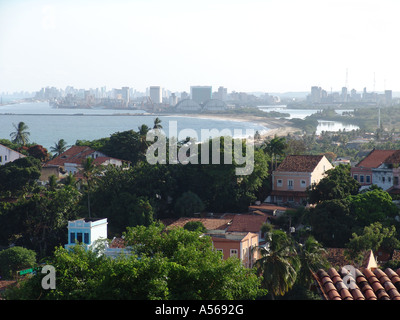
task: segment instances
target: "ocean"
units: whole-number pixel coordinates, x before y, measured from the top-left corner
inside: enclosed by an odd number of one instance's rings
[[[46,102],[38,102],[36,103],[24,103],[0,106],[0,139],[10,139],[10,134],[15,131],[13,124],[17,125],[22,120],[28,127],[30,141],[41,145],[49,150],[60,139],[64,139],[68,145],[73,145],[78,140],[93,140],[108,137],[113,133],[131,130],[138,131],[138,127],[144,124],[152,128],[154,120],[157,116],[153,115],[143,115],[144,111],[136,110],[86,109],[54,109]],[[231,132],[234,137],[246,136],[246,129],[248,129],[262,133],[270,129],[257,123],[227,120],[206,119],[183,116],[159,116],[164,131],[168,137],[171,123],[171,129],[176,125],[181,140],[191,133],[197,134],[198,141],[203,141],[209,138],[202,134],[202,130],[210,130],[214,129],[218,131],[227,130]],[[130,115],[122,114],[129,112]]]

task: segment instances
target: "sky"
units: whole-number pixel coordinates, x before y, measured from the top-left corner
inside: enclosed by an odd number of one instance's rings
[[[174,92],[189,91],[191,85],[212,85],[215,92],[219,86],[227,87],[229,92],[289,92],[310,91],[311,86],[320,86],[328,91],[340,91],[343,85],[361,92],[365,86],[368,91],[389,89],[400,92],[400,72],[398,30],[399,0],[213,0],[63,0],[0,0],[0,92],[37,91],[43,87],[52,86],[63,89],[67,86],[86,89],[106,86],[107,90],[127,86],[142,92],[150,86],[158,85]]]

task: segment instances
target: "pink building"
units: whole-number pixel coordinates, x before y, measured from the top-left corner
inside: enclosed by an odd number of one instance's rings
[[[307,195],[306,190],[311,184],[319,182],[323,177],[324,179],[327,170],[333,169],[333,166],[325,156],[321,155],[289,155],[284,160],[272,174],[272,192],[267,200],[268,202],[277,203],[283,203],[304,204],[307,200]]]

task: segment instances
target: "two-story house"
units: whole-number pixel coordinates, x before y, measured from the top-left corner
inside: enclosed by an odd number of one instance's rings
[[[314,183],[318,183],[321,179],[325,177],[327,171],[334,168],[327,158],[323,155],[288,155],[272,174],[272,192],[265,202],[278,203],[291,203],[295,205],[301,205],[306,203],[307,199],[306,189]]]
[[[22,154],[5,146],[0,144],[0,165],[3,165],[9,162],[12,162],[20,158],[22,158],[26,156]]]
[[[351,173],[352,177],[360,183],[362,189],[367,188],[373,184],[379,185],[386,190],[391,187],[393,177],[391,170],[387,170],[386,165],[383,165],[389,157],[393,155],[397,150],[379,150],[373,149],[368,155],[353,167],[351,169]]]
[[[116,158],[109,157],[103,153],[95,150],[87,146],[73,146],[55,158],[49,161],[43,166],[42,171],[42,175],[40,180],[44,181],[48,179],[49,176],[53,174],[60,178],[64,174],[68,175],[69,173],[73,174],[77,174],[83,167],[83,161],[88,158],[92,158],[95,165],[101,165],[105,166],[110,164],[116,166],[122,166],[124,161]]]

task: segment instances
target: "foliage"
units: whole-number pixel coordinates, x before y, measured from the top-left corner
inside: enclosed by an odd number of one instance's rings
[[[19,246],[15,246],[4,250],[0,251],[0,275],[2,279],[11,279],[15,276],[15,272],[26,268],[30,268],[36,265],[36,253],[32,250],[27,249]]]
[[[12,144],[13,143],[24,146],[29,142],[29,137],[30,133],[27,130],[30,128],[23,122],[19,122],[17,125],[13,124],[14,127],[16,131],[11,133],[10,136],[12,140]]]
[[[34,250],[41,257],[50,254],[55,246],[64,244],[67,240],[66,231],[67,222],[76,218],[79,213],[78,203],[80,198],[80,194],[76,189],[69,187],[65,187],[54,191],[45,191],[33,194],[25,198],[20,198],[15,202],[3,208],[3,212],[0,216],[0,244],[8,245],[13,242],[18,245]]]
[[[200,198],[194,193],[190,191],[186,191],[188,192],[183,193],[177,200],[175,204],[174,211],[176,216],[181,217],[189,217],[193,216],[194,213],[202,212],[205,208],[204,204]]]
[[[327,176],[322,179],[317,183],[312,184],[307,190],[310,205],[311,204],[315,204],[326,200],[341,199],[351,195],[357,195],[360,185],[350,174],[350,166],[341,164],[340,165],[326,172]]]
[[[219,299],[233,300],[244,299],[254,299],[266,292],[260,288],[260,281],[252,270],[244,268],[238,259],[221,260],[220,255],[212,249],[211,240],[206,237],[199,237],[199,232],[193,232],[178,228],[169,232],[163,232],[163,225],[155,224],[148,227],[141,226],[127,229],[125,240],[135,249],[130,255],[112,259],[77,245],[70,251],[60,247],[55,250],[53,257],[49,263],[54,266],[57,271],[57,285],[55,290],[44,291],[39,287],[38,275],[28,280],[18,289],[14,289],[8,293],[8,297],[18,298],[23,297],[49,299],[79,300],[84,299],[137,299],[146,300],[161,299],[165,300],[204,299],[210,300]]]
[[[277,295],[283,295],[291,289],[295,283],[297,278],[297,274],[300,268],[300,261],[291,238],[284,232],[280,230],[274,230],[270,233],[268,233],[269,239],[266,240],[269,245],[268,247],[258,247],[257,249],[261,257],[256,261],[255,265],[261,275],[263,288],[266,288],[273,298]]]
[[[189,231],[197,231],[203,233],[207,231],[207,230],[201,221],[189,221],[184,225],[184,229],[188,230]]]
[[[349,199],[351,203],[351,211],[360,226],[366,226],[371,224],[375,222],[379,222],[387,224],[395,223],[395,218],[399,211],[397,207],[392,201],[392,199],[388,192],[381,190],[383,189],[375,188],[369,191],[355,195],[349,196]]]
[[[352,234],[352,237],[346,246],[349,250],[350,255],[353,259],[359,254],[369,250],[376,252],[380,249],[385,250],[390,253],[395,249],[400,249],[400,242],[397,238],[397,234],[395,226],[384,227],[380,222],[375,222],[370,225],[364,228],[362,234],[358,235],[355,233]]]
[[[27,151],[28,155],[37,159],[43,162],[47,161],[49,159],[49,155],[47,149],[40,145],[39,145],[36,144],[29,147],[28,147]]]
[[[4,165],[0,166],[0,194],[3,193],[4,194],[8,192],[12,194],[18,193],[29,187],[33,186],[34,182],[40,177],[41,171],[41,165],[40,161],[35,158],[31,157],[25,157],[23,158],[19,158],[12,162],[9,162]]]

